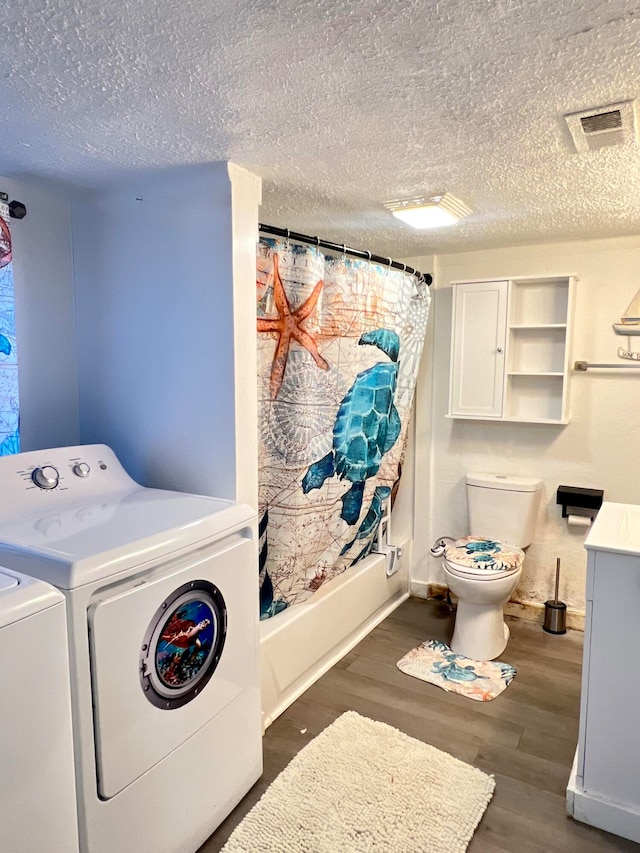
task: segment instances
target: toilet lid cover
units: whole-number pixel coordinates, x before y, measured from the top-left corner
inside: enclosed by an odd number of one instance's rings
[[[520,568],[524,559],[524,551],[518,547],[499,541],[484,537],[468,536],[457,540],[445,549],[445,558],[448,562],[466,572],[481,575],[493,575],[500,572],[512,572]]]

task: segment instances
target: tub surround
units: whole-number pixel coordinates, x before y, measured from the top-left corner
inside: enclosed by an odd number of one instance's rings
[[[360,563],[325,584],[307,601],[297,604],[277,615],[260,623],[261,677],[263,724],[265,729],[310,686],[356,645],[407,598],[408,576],[403,567],[389,579],[386,575],[386,562],[383,556],[372,554]]]

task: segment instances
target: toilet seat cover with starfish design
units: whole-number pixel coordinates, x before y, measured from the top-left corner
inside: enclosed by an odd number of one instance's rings
[[[468,536],[457,540],[446,548],[444,556],[448,563],[465,573],[481,576],[494,576],[498,573],[511,573],[519,569],[523,562],[525,555],[523,550],[519,548],[500,541],[482,537]]]

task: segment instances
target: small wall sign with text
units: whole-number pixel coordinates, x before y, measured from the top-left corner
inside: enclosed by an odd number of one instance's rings
[[[614,323],[612,328],[616,334],[628,337],[628,348],[618,347],[618,357],[623,359],[635,361],[640,361],[640,289],[624,313],[619,323]],[[637,349],[632,348],[635,342]],[[635,337],[636,341],[631,340]]]

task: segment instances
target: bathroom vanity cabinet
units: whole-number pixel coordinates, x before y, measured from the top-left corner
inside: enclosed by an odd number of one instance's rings
[[[568,424],[571,328],[574,276],[554,276],[453,282],[452,338],[449,405],[448,418],[558,424]]]
[[[638,675],[638,653],[640,639],[640,506],[604,502],[585,542],[587,553],[586,609],[579,737],[577,752],[567,790],[567,811],[576,819],[640,843],[640,741],[638,719],[640,704],[640,679]]]

